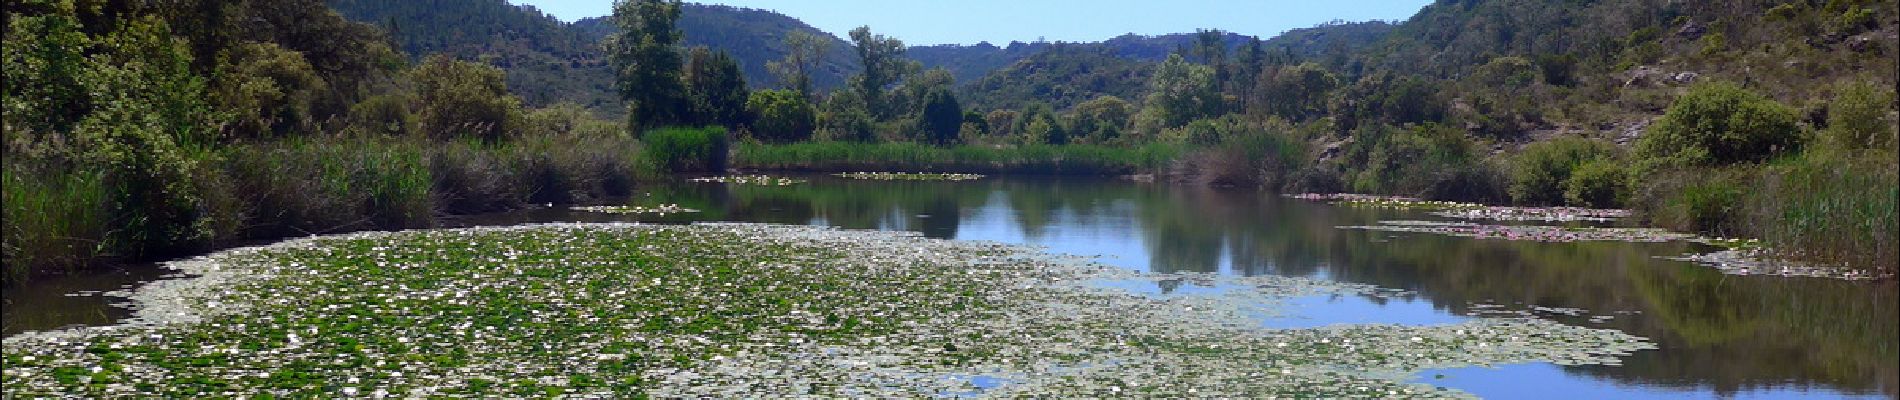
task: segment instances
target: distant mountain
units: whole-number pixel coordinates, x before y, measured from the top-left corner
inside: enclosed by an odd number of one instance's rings
[[[685,4],[678,25],[684,36],[683,44],[688,47],[699,46],[726,51],[737,59],[750,85],[756,88],[775,87],[779,84],[767,68],[767,62],[782,60],[787,52],[783,40],[791,31],[802,31],[830,39],[831,45],[814,77],[814,84],[821,89],[841,87],[848,76],[855,73],[859,68],[849,43],[830,34],[821,31],[797,19],[771,11],[715,5]],[[570,27],[592,42],[603,40],[614,31],[609,16],[578,20]]]
[[[600,43],[614,31],[608,16],[564,23],[532,7],[511,5],[505,0],[327,0],[345,18],[382,26],[401,49],[418,58],[439,53],[484,60],[506,69],[511,89],[533,107],[571,101],[610,115],[623,112]],[[1003,48],[989,43],[910,47],[906,55],[927,67],[950,70],[973,106],[990,107],[1014,106],[1028,96],[1041,96],[1059,109],[1104,93],[1137,99],[1150,64],[1194,43],[1195,33],[1154,36],[1124,35],[1096,43],[1013,42]],[[778,86],[765,65],[786,55],[783,39],[790,31],[805,31],[831,39],[831,47],[814,79],[821,90],[840,87],[859,69],[849,43],[794,18],[770,11],[717,5],[686,4],[679,24],[686,46],[701,46],[726,51],[738,60],[750,86],[758,88]],[[1309,58],[1341,59],[1377,42],[1396,26],[1381,22],[1362,23],[1337,23],[1295,30],[1265,42],[1268,47]],[[1228,33],[1223,39],[1232,49],[1251,41],[1252,37]]]
[[[621,114],[621,104],[613,86],[613,76],[600,44],[614,29],[607,18],[588,18],[569,25],[528,6],[514,6],[503,0],[328,0],[329,5],[347,18],[381,26],[399,47],[416,58],[431,54],[448,54],[467,59],[481,59],[507,70],[510,89],[532,106],[544,106],[559,102],[574,102],[606,114]],[[776,80],[765,67],[768,62],[781,59],[786,52],[782,38],[792,31],[805,31],[832,39],[832,45],[814,79],[821,89],[842,86],[846,77],[858,69],[848,43],[792,18],[768,11],[722,6],[687,4],[679,22],[686,46],[703,46],[728,52],[738,60],[749,84],[756,88],[777,86]]]
[[[1054,44],[1041,51],[987,74],[980,79],[963,86],[959,96],[964,98],[966,106],[975,110],[1016,109],[1035,101],[1047,102],[1057,109],[1065,109],[1082,102],[1104,95],[1111,95],[1137,102],[1156,63],[1119,56],[1114,49],[1100,44]]]

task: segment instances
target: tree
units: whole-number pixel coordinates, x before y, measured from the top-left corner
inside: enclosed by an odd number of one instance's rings
[[[828,140],[863,142],[873,142],[876,138],[873,129],[873,117],[866,111],[866,107],[854,91],[843,91],[833,93],[824,104],[818,118],[819,132],[821,137]]]
[[[1068,134],[1057,117],[1052,106],[1045,102],[1036,101],[1031,103],[1024,108],[1020,117],[1016,122],[1017,126],[1014,130],[1023,137],[1023,143],[1030,144],[1068,144]]]
[[[851,83],[864,103],[868,113],[874,117],[882,117],[890,115],[884,92],[885,88],[901,79],[908,65],[903,58],[905,47],[900,40],[872,33],[867,26],[862,26],[851,31],[849,35],[863,67],[863,72],[852,79]]]
[[[829,47],[823,37],[800,30],[795,30],[787,35],[784,42],[787,48],[787,54],[783,60],[768,63],[767,67],[777,79],[781,86],[795,91],[809,101],[813,98],[814,92],[812,74],[818,67],[818,62],[824,58]]]
[[[810,138],[814,134],[816,119],[814,109],[801,93],[790,90],[760,90],[752,93],[747,103],[747,109],[754,117],[751,131],[754,136],[762,141],[780,143],[800,141]]]
[[[908,74],[896,91],[887,96],[892,113],[902,115],[908,115],[921,112],[930,94],[940,90],[948,91],[954,88],[955,81],[951,72],[942,68],[934,68],[918,74]]]
[[[224,129],[226,136],[257,137],[288,133],[294,130],[311,128],[315,121],[311,107],[327,86],[301,54],[270,43],[245,43],[227,52],[226,65],[221,67],[221,77],[215,83],[212,97],[221,111],[228,113],[232,119]]]
[[[1258,104],[1271,115],[1276,115],[1291,121],[1302,121],[1321,116],[1325,112],[1326,102],[1330,95],[1339,85],[1338,78],[1322,66],[1311,62],[1293,66],[1282,67],[1267,72],[1268,76],[1261,80],[1261,88],[1255,91]]]
[[[964,117],[961,106],[955,97],[946,88],[938,88],[927,94],[918,119],[918,128],[926,137],[929,142],[938,145],[947,145],[956,142]]]
[[[718,125],[733,129],[749,123],[745,107],[750,94],[740,68],[734,59],[724,51],[714,52],[704,47],[697,47],[690,51],[685,70],[684,79],[691,107],[690,122],[696,125]]]
[[[412,72],[421,106],[419,112],[423,131],[434,137],[447,138],[469,135],[491,141],[500,139],[504,133],[511,131],[521,115],[521,101],[508,93],[503,72],[496,67],[457,60],[451,57],[438,54],[429,58]]]
[[[1213,67],[1190,64],[1178,55],[1171,55],[1156,71],[1149,84],[1150,93],[1146,106],[1155,111],[1163,126],[1169,128],[1182,126],[1191,121],[1220,114],[1223,108],[1222,100],[1215,81]]]
[[[1098,143],[1106,143],[1119,138],[1132,116],[1134,106],[1118,97],[1105,95],[1078,105],[1074,108],[1071,124],[1074,135]]]
[[[682,58],[676,46],[682,36],[676,26],[682,4],[677,0],[621,0],[615,3],[613,20],[619,31],[609,38],[608,47],[610,60],[616,72],[616,86],[629,108],[629,128],[634,130],[678,124],[686,121],[690,115],[689,103],[681,80]]]

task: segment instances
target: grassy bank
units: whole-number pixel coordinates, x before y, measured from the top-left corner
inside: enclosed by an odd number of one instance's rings
[[[4,172],[5,280],[10,283],[45,274],[67,273],[109,262],[164,258],[245,241],[340,232],[431,227],[441,215],[491,212],[544,203],[572,203],[631,194],[637,176],[652,174],[641,165],[638,142],[615,137],[549,136],[493,143],[382,137],[317,137],[239,143],[185,154],[177,162],[183,172],[162,180],[131,181],[122,170],[115,176],[30,156],[9,157]],[[172,218],[155,218],[152,214],[177,210]],[[141,187],[159,187],[139,197]],[[161,238],[150,232],[177,232]]]
[[[732,166],[744,169],[838,172],[861,171],[886,172],[949,172],[1049,174],[1129,174],[1155,170],[1181,155],[1181,146],[1154,144],[1137,147],[1118,147],[1087,145],[1028,145],[1009,147],[991,147],[968,145],[952,147],[941,147],[918,143],[805,142],[779,145],[744,143],[737,146]]]

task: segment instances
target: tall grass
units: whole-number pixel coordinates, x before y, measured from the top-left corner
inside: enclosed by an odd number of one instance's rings
[[[644,157],[658,170],[668,172],[724,172],[728,165],[729,142],[727,133],[723,128],[713,127],[692,128],[678,127],[667,127],[648,131],[643,135],[641,140],[644,147]]]
[[[1652,224],[1675,230],[1762,239],[1768,246],[1787,258],[1863,269],[1892,271],[1898,263],[1896,229],[1900,229],[1900,173],[1889,157],[1847,157],[1811,152],[1764,166],[1745,165],[1719,168],[1697,168],[1664,172],[1645,177],[1632,206]]]
[[[959,146],[941,147],[917,143],[806,142],[780,145],[745,143],[739,144],[733,164],[738,168],[810,171],[919,171],[1046,174],[1125,174],[1156,170],[1183,153],[1177,145],[1155,144],[1133,148],[1089,145],[1031,145],[1012,147]]]
[[[564,203],[630,195],[635,183],[640,148],[633,140],[614,136],[560,135],[494,143],[475,141],[435,141],[423,138],[302,136],[273,141],[239,143],[190,156],[193,167],[182,186],[191,188],[195,219],[176,222],[208,234],[208,243],[193,242],[188,245],[228,245],[239,241],[372,229],[402,229],[434,226],[441,214],[492,212],[543,202]],[[47,162],[9,162],[4,170],[4,278],[11,283],[38,275],[70,272],[110,259],[172,254],[196,249],[165,245],[158,252],[134,254],[115,250],[146,248],[157,244],[140,242],[142,236],[121,234],[129,223],[148,220],[136,215],[110,215],[109,210],[135,210],[117,204],[112,183],[100,174]]]
[[[4,198],[4,239],[5,277],[8,281],[24,279],[35,270],[70,271],[83,267],[94,261],[108,236],[109,219],[105,212],[110,192],[97,172],[47,172],[27,170],[25,166],[7,165],[0,173],[0,198]]]
[[[1892,271],[1900,262],[1896,233],[1900,226],[1900,169],[1887,157],[1858,159],[1809,156],[1795,162],[1769,168],[1757,189],[1751,192],[1750,203],[1763,220],[1773,224],[1759,229],[1764,240],[1773,248],[1783,251],[1794,258]]]

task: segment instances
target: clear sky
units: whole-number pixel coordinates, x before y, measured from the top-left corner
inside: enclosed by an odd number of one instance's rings
[[[785,14],[841,37],[852,28],[868,24],[873,31],[900,39],[909,45],[972,44],[983,41],[1004,45],[1011,41],[1029,42],[1037,40],[1083,42],[1099,41],[1130,32],[1145,35],[1192,32],[1201,28],[1212,28],[1268,38],[1290,29],[1309,27],[1330,21],[1402,20],[1410,17],[1431,0],[928,0],[715,0],[694,2],[770,10]],[[530,4],[565,21],[610,14],[613,0],[509,0],[517,4]]]

